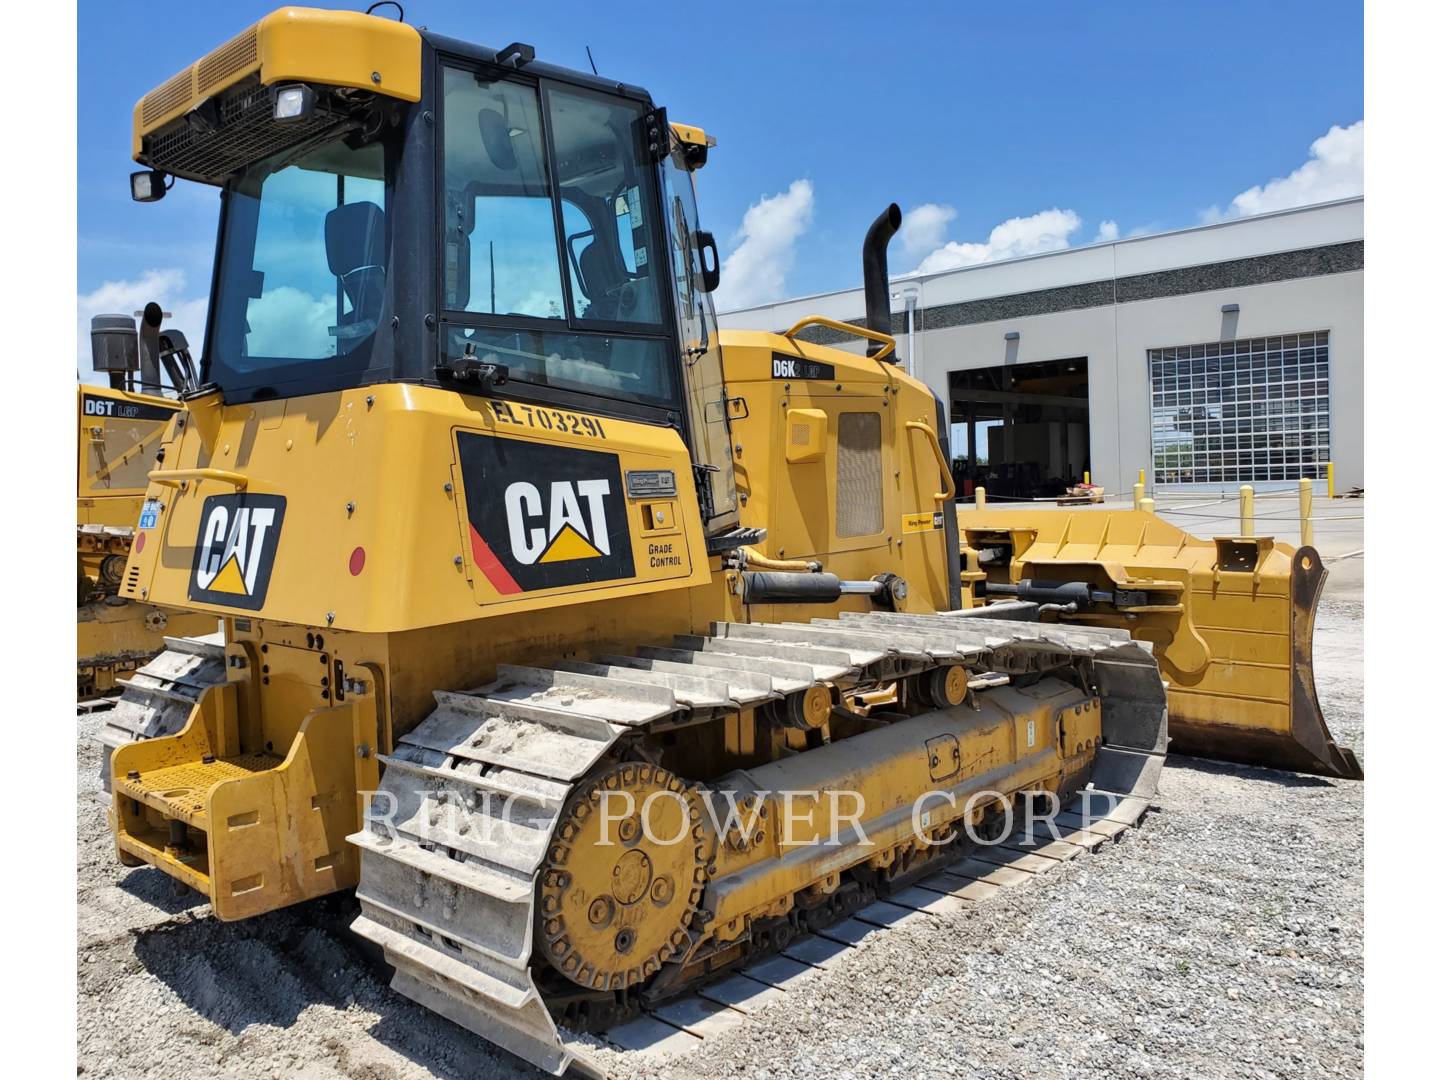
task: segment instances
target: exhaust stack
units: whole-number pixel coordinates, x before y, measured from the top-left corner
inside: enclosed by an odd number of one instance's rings
[[[889,283],[887,251],[889,242],[900,227],[902,216],[899,206],[893,203],[875,219],[867,231],[862,251],[867,328],[887,334],[893,333],[890,315]],[[873,356],[883,346],[873,341],[867,348],[867,355]]]

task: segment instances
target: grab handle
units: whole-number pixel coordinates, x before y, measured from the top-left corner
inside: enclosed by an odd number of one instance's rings
[[[873,359],[882,360],[894,352],[896,339],[889,335],[818,315],[804,317],[782,335],[793,342],[796,334],[804,328],[814,325],[820,325],[839,332],[861,337],[881,344],[882,348],[874,354]]]
[[[166,470],[156,470],[148,472],[148,479],[152,482],[168,486],[178,487],[185,481],[207,479],[232,485],[238,490],[245,490],[248,485],[248,477],[240,473],[207,467]]]
[[[922,431],[929,443],[940,468],[944,490],[935,493],[933,497],[937,503],[943,503],[951,500],[955,497],[956,491],[949,464],[946,460],[936,432],[927,424],[922,421],[912,420],[905,422],[906,429]]]

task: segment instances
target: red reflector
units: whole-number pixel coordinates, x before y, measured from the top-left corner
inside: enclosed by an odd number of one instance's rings
[[[146,534],[144,530],[137,532],[134,543],[134,549],[136,553],[142,552],[146,541]]]
[[[366,556],[364,549],[361,547],[356,547],[352,552],[349,559],[349,570],[352,576],[358,576],[364,568]]]

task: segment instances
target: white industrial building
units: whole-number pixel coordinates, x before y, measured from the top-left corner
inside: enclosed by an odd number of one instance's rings
[[[1151,487],[1292,487],[1302,476],[1323,480],[1332,461],[1337,490],[1363,486],[1363,198],[1352,199],[931,274],[891,277],[892,323],[902,361],[946,402],[951,420],[951,450],[960,482],[1012,497],[1046,497],[1089,471],[1095,483],[1126,492],[1143,468]],[[783,330],[810,313],[864,325],[864,292],[860,287],[721,314],[721,326]],[[850,346],[850,340],[822,328],[801,333],[803,339]]]

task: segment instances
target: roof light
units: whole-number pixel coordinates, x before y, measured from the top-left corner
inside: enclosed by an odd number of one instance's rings
[[[284,122],[308,119],[314,111],[315,95],[313,89],[306,85],[301,84],[276,88],[274,102],[274,120]]]

